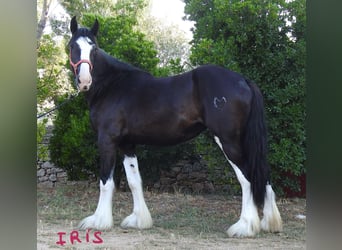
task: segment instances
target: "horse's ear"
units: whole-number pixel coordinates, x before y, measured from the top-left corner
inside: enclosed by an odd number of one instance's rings
[[[72,34],[73,34],[77,31],[78,27],[77,20],[76,21],[76,16],[75,16],[71,19],[70,28]]]
[[[92,34],[96,37],[98,32],[99,27],[99,23],[97,19],[96,19],[91,29]]]

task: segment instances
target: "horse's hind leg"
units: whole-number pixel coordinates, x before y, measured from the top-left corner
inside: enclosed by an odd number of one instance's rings
[[[223,152],[225,156],[233,168],[235,172],[242,189],[242,208],[241,212],[240,219],[227,230],[228,237],[248,237],[255,236],[260,230],[260,219],[259,219],[257,207],[254,202],[253,196],[251,190],[251,184],[246,178],[241,171],[237,165],[232,161],[228,157],[229,153],[225,146],[221,142],[219,138],[215,136],[215,140],[216,142]]]
[[[125,218],[121,223],[121,227],[126,228],[130,227],[131,228],[144,229],[152,227],[153,223],[150,213],[146,205],[143,194],[141,177],[139,171],[137,159],[135,155],[131,156],[126,155],[123,162],[129,186],[131,190],[133,198],[133,210],[132,214]]]

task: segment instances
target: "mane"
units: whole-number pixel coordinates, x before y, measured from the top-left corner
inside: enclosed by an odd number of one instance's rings
[[[124,71],[143,71],[143,70],[136,67],[128,63],[121,61],[110,55],[108,53],[101,49],[101,50],[106,56],[107,61],[108,59],[109,64],[113,66],[118,69],[120,69]]]
[[[127,63],[121,61],[115,58],[100,48],[97,48],[97,55],[102,58],[100,59],[104,65],[99,67],[103,68],[102,69],[106,68],[105,74],[98,76],[100,77],[98,82],[99,84],[94,85],[94,88],[91,94],[88,91],[87,94],[90,102],[95,101],[99,98],[101,98],[101,95],[105,92],[111,91],[114,86],[119,83],[126,77],[130,75],[139,74],[145,74],[151,76],[151,74]]]
[[[143,70],[128,63],[121,61],[114,57],[109,54],[102,49],[99,48],[98,51],[101,51],[99,52],[103,54],[110,66],[112,66],[118,70],[128,72],[144,72],[149,74],[149,73]]]

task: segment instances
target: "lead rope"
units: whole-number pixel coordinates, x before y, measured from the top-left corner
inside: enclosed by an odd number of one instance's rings
[[[39,119],[53,112],[58,109],[62,106],[69,102],[76,97],[77,97],[80,92],[77,88],[77,93],[72,95],[66,100],[61,103],[62,104],[57,105],[53,108],[48,111],[38,115],[37,118],[38,119]]]

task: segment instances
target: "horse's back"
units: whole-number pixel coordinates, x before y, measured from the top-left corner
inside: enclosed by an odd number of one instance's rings
[[[194,70],[193,75],[194,80],[200,89],[201,92],[206,93],[204,96],[210,96],[214,95],[223,94],[229,96],[238,95],[242,95],[250,93],[250,88],[245,78],[241,75],[235,72],[219,66],[211,65],[205,65],[198,68]]]

